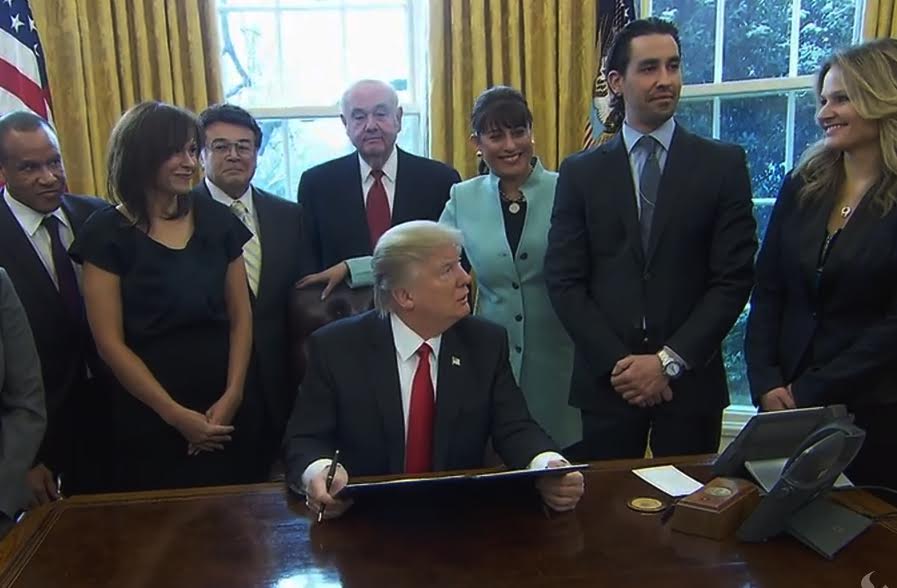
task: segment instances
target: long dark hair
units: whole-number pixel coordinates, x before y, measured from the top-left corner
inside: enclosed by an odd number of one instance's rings
[[[172,155],[182,150],[185,144],[192,139],[196,141],[198,150],[202,147],[203,133],[195,115],[187,110],[162,102],[151,101],[138,104],[127,111],[113,128],[108,145],[107,158],[107,187],[110,198],[124,204],[133,219],[135,225],[148,229],[150,224],[147,192],[154,184],[161,165]],[[176,211],[166,218],[180,218],[189,213],[191,206],[189,198],[179,196]]]

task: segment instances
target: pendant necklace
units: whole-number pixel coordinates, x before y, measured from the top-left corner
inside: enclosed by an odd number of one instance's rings
[[[521,191],[519,199],[514,200],[507,197],[503,191],[499,189],[500,198],[505,202],[509,203],[508,210],[512,214],[518,214],[522,208],[521,204],[526,202],[525,196]]]

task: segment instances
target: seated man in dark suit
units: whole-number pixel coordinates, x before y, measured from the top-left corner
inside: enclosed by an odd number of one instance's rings
[[[305,269],[315,273],[300,282],[300,287],[313,283],[325,283],[324,297],[337,284],[347,279],[353,287],[371,284],[370,255],[379,237],[392,226],[411,220],[438,220],[448,199],[451,186],[461,180],[457,171],[439,162],[409,154],[395,145],[402,123],[403,112],[395,90],[384,81],[362,80],[351,86],[341,99],[341,118],[348,136],[357,151],[307,170],[300,179],[297,199],[304,207]]]
[[[333,497],[347,484],[349,474],[361,476],[481,468],[488,438],[510,468],[544,468],[564,463],[554,443],[532,419],[511,371],[506,333],[500,326],[469,315],[468,294],[470,277],[460,265],[461,237],[457,231],[430,221],[414,221],[392,228],[379,239],[373,258],[375,310],[332,323],[313,334],[309,342],[309,366],[284,438],[288,481],[304,490],[311,510],[327,505],[326,516],[338,516],[349,504]],[[544,500],[554,510],[572,510],[583,493],[583,476],[577,472],[541,478],[538,486]],[[328,494],[325,482],[330,457],[338,447],[341,463]]]
[[[44,504],[59,497],[58,480],[64,479],[67,493],[97,492],[104,489],[107,419],[103,395],[94,379],[100,366],[83,307],[79,270],[68,257],[68,248],[91,213],[110,205],[100,199],[67,194],[65,171],[56,133],[49,123],[31,112],[15,111],[0,118],[0,182],[5,184],[0,201],[0,265],[5,268],[25,308],[38,352],[46,396],[47,425],[42,444],[28,476],[33,504]]]

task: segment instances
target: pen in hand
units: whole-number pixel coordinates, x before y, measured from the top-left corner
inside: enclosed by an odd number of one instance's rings
[[[329,494],[337,468],[338,468],[339,450],[337,449],[334,454],[330,466],[326,480],[326,484],[325,488],[327,493]],[[317,522],[320,523],[323,521],[326,505],[322,504],[319,510],[317,518]]]

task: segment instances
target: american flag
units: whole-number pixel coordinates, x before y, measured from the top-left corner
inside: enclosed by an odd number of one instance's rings
[[[583,136],[583,149],[590,149],[607,140],[617,132],[622,121],[608,120],[610,113],[610,93],[603,69],[606,55],[615,34],[635,18],[636,13],[634,0],[600,0],[598,5],[596,45],[598,65],[593,84],[592,101]]]
[[[16,110],[29,110],[51,121],[51,101],[46,72],[44,56],[31,10],[27,0],[0,0],[0,115]]]

